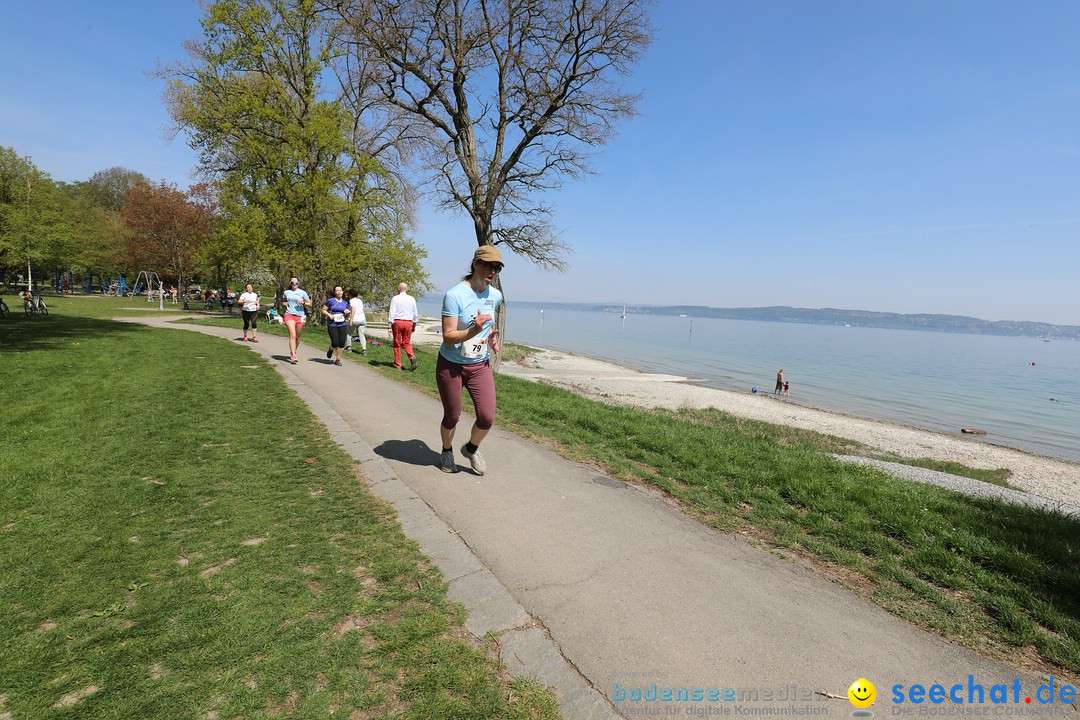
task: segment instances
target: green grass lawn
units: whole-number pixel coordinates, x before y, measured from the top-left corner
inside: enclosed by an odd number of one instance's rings
[[[350,459],[266,362],[236,344],[182,330],[157,330],[100,319],[131,301],[56,298],[47,319],[12,314],[0,327],[0,718],[322,718],[557,718],[553,695],[527,681],[511,681],[464,630],[462,608],[447,601],[443,579],[401,532],[390,508],[367,492]]]
[[[1050,669],[1080,676],[1080,523],[1059,514],[967,497],[942,489],[893,478],[872,469],[845,465],[825,456],[826,451],[866,454],[866,449],[842,439],[738,418],[713,410],[645,411],[606,405],[557,388],[498,375],[499,425],[548,445],[567,457],[599,463],[617,478],[659,486],[684,503],[685,510],[711,525],[811,559],[823,571],[900,616],[989,655],[1019,663],[1031,659],[1027,649],[1034,648]],[[390,347],[370,346],[368,356],[350,358],[436,396],[434,378],[435,348],[418,348],[421,366],[417,373],[394,372]],[[320,350],[325,344],[325,332],[309,327],[303,340]],[[201,322],[241,326],[236,321],[206,320]],[[377,330],[368,337],[385,340]],[[276,327],[261,332],[285,333]]]
[[[649,411],[606,405],[557,388],[498,374],[498,424],[547,445],[567,457],[600,464],[613,476],[662,488],[705,523],[808,558],[824,572],[900,616],[990,656],[1027,664],[1029,647],[1036,650],[1049,670],[1080,677],[1080,522],[1055,513],[968,496],[892,477],[873,469],[843,464],[826,456],[827,452],[867,453],[866,449],[843,439],[797,429],[741,419],[715,410]],[[384,344],[352,359],[434,395],[435,347],[417,347],[421,370],[415,373],[393,371],[391,348]],[[303,336],[312,347],[324,347],[325,333],[312,327]],[[947,466],[949,472],[965,472],[964,466]],[[994,481],[994,471],[982,479]]]
[[[868,454],[869,457],[889,462],[895,462],[970,478],[1009,489],[1022,491],[1022,489],[1008,482],[1008,478],[1012,476],[1012,471],[1006,468],[987,469],[981,468],[973,468],[953,461],[943,461],[927,458],[906,458],[891,454]]]
[[[190,303],[191,310],[184,312],[182,301],[175,304],[164,302],[164,310],[159,310],[158,300],[148,303],[142,296],[136,298],[93,295],[43,295],[44,299],[51,313],[70,318],[75,317],[106,318],[129,316],[165,315],[174,316],[193,313],[204,314],[208,317],[215,315],[219,311],[205,312],[202,303]],[[20,315],[24,315],[22,303],[14,294],[6,293],[3,296],[10,309]],[[239,310],[234,310],[234,314],[239,318]]]

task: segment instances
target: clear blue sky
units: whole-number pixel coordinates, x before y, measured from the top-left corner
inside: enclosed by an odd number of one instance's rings
[[[1028,319],[1080,325],[1080,3],[1070,0],[1023,3],[995,0],[815,0],[661,0],[655,9],[656,41],[628,84],[644,93],[639,113],[597,157],[595,174],[552,195],[563,240],[574,248],[566,274],[542,272],[523,259],[509,258],[504,278],[508,299],[730,306],[783,305],[965,314],[990,319]],[[58,180],[77,181],[119,164],[186,187],[195,158],[182,139],[165,143],[162,83],[145,75],[159,63],[183,59],[182,40],[198,37],[199,6],[187,1],[4,3],[0,12],[5,41],[0,46],[0,145],[12,146]],[[474,242],[469,220],[424,208],[416,238],[429,249],[428,271],[444,289],[466,269]]]

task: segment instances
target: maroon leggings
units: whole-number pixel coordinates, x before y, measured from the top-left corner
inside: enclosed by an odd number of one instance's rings
[[[483,430],[489,430],[494,422],[496,407],[496,397],[493,373],[488,361],[466,365],[457,364],[446,359],[440,353],[436,367],[436,380],[443,406],[444,414],[441,424],[444,429],[452,429],[456,427],[462,410],[462,385],[467,389],[473,402],[476,414],[476,428]]]

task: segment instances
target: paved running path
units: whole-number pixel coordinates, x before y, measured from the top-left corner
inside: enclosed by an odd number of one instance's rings
[[[987,707],[989,713],[1053,708],[1022,703],[1046,679],[981,657],[899,619],[798,563],[709,529],[679,513],[657,493],[623,484],[495,426],[483,445],[489,472],[481,478],[473,474],[459,453],[473,418],[463,415],[454,448],[463,471],[451,476],[438,470],[440,404],[436,400],[352,361],[335,368],[314,347],[302,346],[297,367],[273,358],[287,357],[286,339],[265,335],[251,349],[274,362],[287,380],[335,432],[351,430],[380,457],[372,490],[396,502],[403,525],[444,571],[454,598],[457,584],[467,580],[486,591],[457,593],[470,610],[470,630],[501,632],[502,657],[512,672],[538,675],[557,687],[566,719],[632,716],[646,712],[691,717],[751,707],[774,708],[813,706],[813,712],[843,717],[854,710],[845,698],[848,685],[863,676],[877,685],[877,715],[895,715],[897,710],[962,711],[953,705],[892,705],[892,685],[964,685],[965,701],[969,674],[989,692],[992,684],[1022,679],[1021,706]],[[759,702],[691,702],[685,703],[632,701],[634,688],[648,693],[654,682],[660,688],[728,688],[757,690]],[[168,327],[199,331],[236,341],[240,330],[174,324]],[[535,667],[567,667],[573,681],[557,683]],[[529,616],[499,608],[503,587]],[[460,538],[472,553],[447,549]],[[826,699],[813,691],[829,692],[844,699]],[[777,699],[794,691],[796,703]],[[162,327],[165,321],[138,319]]]

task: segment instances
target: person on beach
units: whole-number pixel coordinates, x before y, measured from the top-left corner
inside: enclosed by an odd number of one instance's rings
[[[359,353],[367,354],[367,342],[365,332],[367,325],[363,302],[355,289],[351,289],[348,294],[350,310],[351,309],[349,329],[346,339],[346,351],[357,352],[353,347],[354,336],[360,347]]]
[[[776,384],[774,390],[774,395],[780,394],[783,390],[785,381],[784,378],[783,369],[780,369],[777,375]]]
[[[326,300],[321,309],[322,315],[327,321],[327,327],[330,340],[330,345],[325,356],[329,359],[335,355],[334,362],[336,366],[342,366],[341,357],[342,351],[345,346],[348,335],[349,317],[351,313],[350,304],[343,298],[344,292],[342,286],[336,285],[333,290],[334,295]]]
[[[257,319],[259,312],[259,295],[253,289],[253,285],[249,283],[245,287],[245,292],[241,294],[238,300],[241,306],[241,311],[244,324],[244,330],[243,341],[247,341],[249,326],[251,331],[251,342],[257,343]]]
[[[783,393],[785,396],[789,394],[790,386],[790,382],[785,380],[784,385],[784,393]]]
[[[399,294],[392,298],[388,318],[390,334],[393,340],[394,360],[394,367],[402,371],[401,351],[403,347],[410,361],[411,368],[414,372],[417,367],[417,363],[414,351],[411,345],[411,337],[419,317],[415,299],[407,293],[408,287],[403,281],[398,287]]]
[[[290,279],[289,289],[283,292],[283,296],[286,302],[284,320],[289,332],[290,363],[297,365],[297,352],[299,340],[304,325],[306,321],[306,310],[311,307],[311,300],[307,292],[299,288],[299,280],[294,277]]]
[[[478,447],[493,425],[496,407],[495,384],[489,359],[491,352],[498,353],[498,336],[493,326],[495,313],[502,300],[502,293],[490,285],[503,267],[501,252],[493,246],[482,246],[475,252],[469,271],[460,283],[446,292],[442,307],[442,341],[436,368],[436,380],[444,412],[440,427],[441,446],[440,469],[444,472],[453,473],[458,471],[452,448],[454,434],[462,409],[462,386],[467,389],[475,407],[476,419],[472,427],[469,441],[460,449],[477,475],[486,473],[486,463]]]

